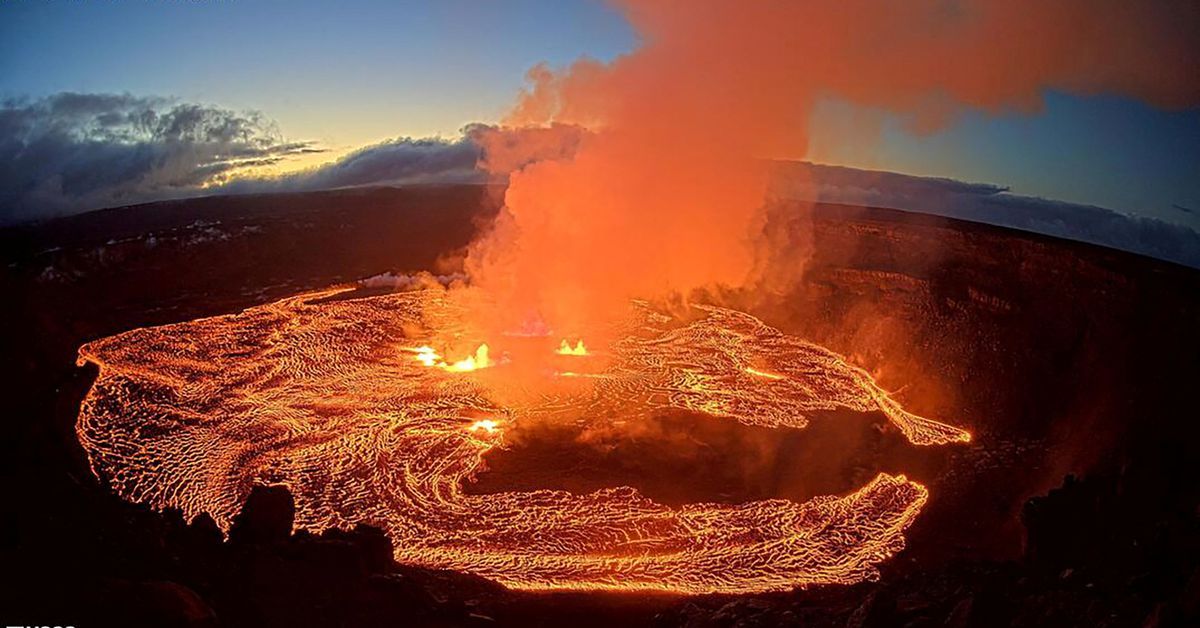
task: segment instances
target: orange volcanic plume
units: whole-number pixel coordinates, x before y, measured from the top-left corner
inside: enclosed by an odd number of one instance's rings
[[[593,320],[605,320],[631,296],[652,297],[714,284],[742,285],[760,278],[767,252],[760,237],[766,173],[763,158],[803,158],[807,149],[807,119],[817,99],[826,95],[902,114],[917,128],[937,128],[965,106],[989,111],[1037,109],[1045,88],[1081,93],[1118,92],[1169,108],[1200,104],[1200,55],[1193,41],[1200,30],[1200,3],[1184,0],[1133,2],[1118,0],[847,0],[802,2],[626,0],[617,3],[642,38],[638,49],[607,64],[585,58],[561,70],[538,65],[528,73],[529,85],[504,122],[522,133],[482,135],[486,165],[511,174],[504,213],[489,236],[476,243],[468,261],[474,280],[501,298],[508,327],[538,315],[559,333],[578,334]],[[570,151],[546,148],[566,125],[585,127],[590,133],[568,134]]]

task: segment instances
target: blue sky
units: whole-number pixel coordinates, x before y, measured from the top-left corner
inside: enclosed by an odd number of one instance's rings
[[[0,4],[0,97],[37,97],[65,91],[166,95],[238,109],[259,109],[275,120],[286,137],[317,141],[340,152],[396,136],[454,135],[466,122],[498,120],[521,86],[526,69],[541,61],[560,66],[584,54],[606,60],[637,47],[637,36],[619,14],[600,2],[584,0],[494,2],[451,0],[436,2],[347,2],[260,0],[174,2],[50,0],[10,0]],[[886,113],[857,111],[843,103],[826,103],[809,123],[814,130],[813,158],[824,162],[1002,184],[1019,193],[1098,205],[1200,227],[1200,108],[1167,113],[1125,98],[1047,93],[1042,111],[991,116],[971,111],[935,134],[916,135]],[[1197,210],[1195,215],[1171,208],[1174,204]]]
[[[357,145],[399,135],[455,134],[465,122],[497,119],[513,100],[529,67],[542,61],[563,65],[582,54],[608,59],[635,46],[635,35],[619,15],[599,2],[546,1],[490,2],[447,0],[436,2],[374,1],[347,3],[273,0],[219,0],[184,2],[19,0],[0,4],[0,94],[38,96],[65,90],[163,95],[233,107],[260,109],[278,121],[285,133],[338,144]]]

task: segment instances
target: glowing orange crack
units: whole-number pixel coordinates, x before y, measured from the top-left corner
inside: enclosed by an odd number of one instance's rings
[[[784,376],[778,374],[760,370],[751,367],[747,367],[743,370],[749,374],[754,376],[777,380],[784,379]]]

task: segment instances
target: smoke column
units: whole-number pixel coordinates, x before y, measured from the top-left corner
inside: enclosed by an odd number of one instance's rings
[[[762,212],[768,158],[804,158],[808,117],[817,99],[826,95],[908,116],[918,129],[937,129],[963,108],[1036,111],[1045,88],[1080,93],[1120,93],[1173,109],[1200,103],[1200,60],[1194,35],[1200,31],[1200,3],[1188,1],[1130,2],[1118,0],[840,0],[828,2],[621,1],[617,3],[641,37],[640,48],[607,64],[584,58],[561,70],[538,66],[528,72],[529,82],[503,124],[510,128],[541,128],[528,147],[484,145],[485,152],[505,157],[483,165],[511,174],[505,209],[492,231],[474,244],[467,263],[475,282],[500,299],[502,324],[512,326],[539,316],[558,332],[575,334],[632,298],[677,294],[712,284],[743,285],[755,281],[762,257]],[[548,150],[555,132],[571,137],[572,151]]]

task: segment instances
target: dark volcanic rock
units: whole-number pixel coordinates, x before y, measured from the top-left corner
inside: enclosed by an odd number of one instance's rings
[[[236,545],[277,543],[286,540],[291,534],[294,521],[295,509],[294,498],[286,488],[279,486],[256,486],[251,491],[240,514],[235,518],[229,532],[230,543]]]
[[[750,309],[771,325],[829,347],[868,369],[912,410],[971,428],[975,441],[937,454],[885,451],[892,436],[873,437],[840,466],[838,491],[879,470],[903,472],[931,487],[931,500],[907,535],[908,549],[883,565],[880,581],[761,596],[679,598],[668,596],[517,593],[471,576],[395,565],[389,540],[374,528],[293,534],[291,498],[280,488],[255,488],[227,543],[212,519],[202,515],[187,525],[178,512],[159,513],[120,500],[92,476],[72,427],[95,370],[74,367],[75,351],[82,342],[127,329],[229,312],[300,291],[388,271],[455,270],[443,265],[496,209],[495,189],[464,186],[340,191],[307,195],[217,198],[107,211],[0,232],[4,330],[0,379],[7,383],[2,563],[17,577],[0,591],[0,620],[90,625],[273,626],[293,625],[734,626],[1137,626],[1195,625],[1200,619],[1200,464],[1194,392],[1200,357],[1200,272],[1077,243],[901,212],[832,206],[777,208],[797,245],[778,261],[782,269],[805,269],[804,278],[780,294],[722,294],[729,304]],[[779,458],[779,481],[753,486],[763,496],[801,494],[783,475],[794,461]],[[725,470],[719,490],[739,490],[740,473]],[[664,471],[659,492],[673,488]]]
[[[90,620],[95,621],[99,616],[111,620],[114,625],[175,627],[184,628],[206,628],[220,625],[215,613],[199,595],[189,588],[175,582],[163,581],[129,582],[112,582],[104,596],[104,601]]]

